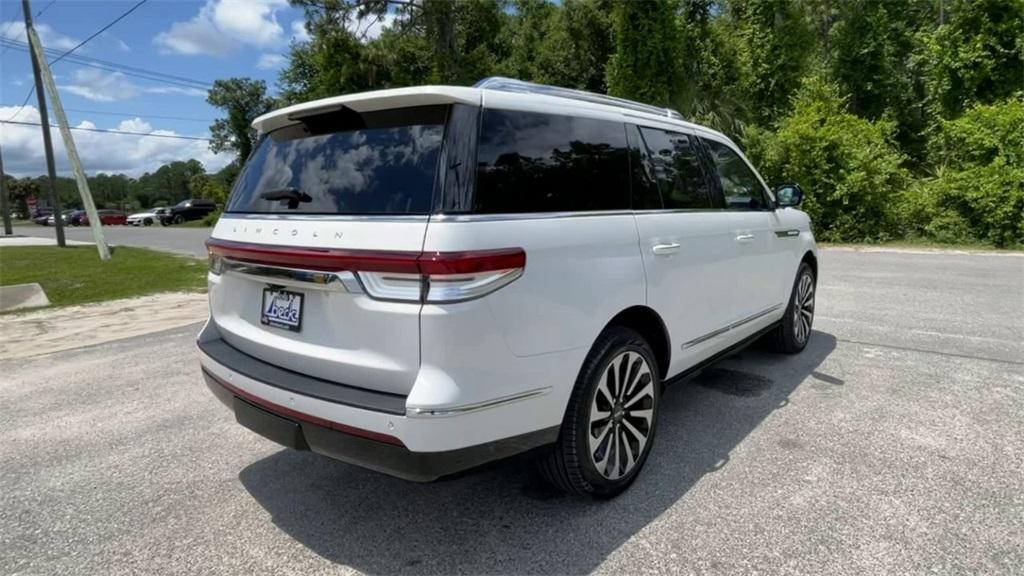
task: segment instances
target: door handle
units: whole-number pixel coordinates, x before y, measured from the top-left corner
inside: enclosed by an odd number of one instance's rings
[[[741,234],[736,236],[736,241],[742,243],[747,243],[751,242],[754,238],[754,234]]]
[[[680,249],[680,244],[676,243],[667,243],[665,244],[657,244],[652,247],[652,252],[657,255],[665,255],[670,254],[676,252]]]

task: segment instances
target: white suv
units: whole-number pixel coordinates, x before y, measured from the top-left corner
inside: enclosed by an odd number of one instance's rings
[[[424,481],[538,447],[543,475],[567,491],[608,498],[631,484],[652,449],[663,382],[700,368],[729,351],[769,332],[781,352],[801,351],[811,335],[817,267],[816,245],[795,184],[778,187],[773,195],[736,146],[720,133],[684,121],[673,111],[593,94],[492,77],[473,87],[425,86],[346,95],[293,106],[259,117],[253,124],[261,136],[208,243],[211,317],[197,340],[207,385],[233,410],[239,423],[282,445],[315,452],[410,480]]]

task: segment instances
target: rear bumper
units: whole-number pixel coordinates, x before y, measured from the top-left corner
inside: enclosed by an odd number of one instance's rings
[[[429,482],[448,475],[530,450],[553,442],[557,436],[557,427],[538,431],[515,437],[459,449],[437,452],[414,452],[405,447],[398,438],[328,421],[264,401],[218,378],[204,369],[203,373],[207,386],[220,401],[233,410],[237,421],[245,427],[283,446],[299,450],[309,450],[338,460],[414,482]]]

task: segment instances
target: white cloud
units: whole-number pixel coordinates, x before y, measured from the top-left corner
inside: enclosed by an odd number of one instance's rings
[[[45,48],[51,48],[61,50],[68,50],[79,44],[79,40],[72,37],[66,36],[57,32],[46,23],[35,23],[35,28],[40,40]],[[19,20],[12,20],[0,22],[0,37],[5,39],[23,42],[27,42],[27,36],[25,31],[24,22]]]
[[[177,160],[197,159],[211,172],[221,169],[233,159],[232,154],[212,154],[205,140],[185,140],[152,136],[157,134],[178,135],[172,130],[156,129],[140,117],[119,122],[113,129],[135,132],[144,132],[151,135],[139,136],[81,131],[72,131],[85,170],[92,174],[100,172],[123,173],[136,177],[146,172],[153,172],[163,164]],[[0,145],[3,149],[5,171],[17,176],[45,174],[45,162],[40,126],[7,124],[0,133]],[[58,171],[65,175],[70,172],[61,136],[55,127],[51,132]],[[14,120],[39,123],[38,109],[27,105]],[[18,109],[14,106],[0,107],[0,118],[10,118]],[[83,120],[77,127],[96,128],[96,123]]]
[[[267,70],[277,69],[287,62],[287,58],[281,54],[271,53],[263,53],[257,61],[256,68]]]
[[[114,35],[108,32],[103,32],[102,37],[117,50],[121,52],[128,53],[132,52],[131,47],[126,42]]]
[[[80,68],[72,73],[73,82],[69,84],[65,84],[60,87],[65,90],[93,101],[108,102],[132,99],[139,93],[138,87],[121,72],[110,72],[89,68]]]
[[[146,87],[140,86],[120,72],[110,72],[88,68],[81,68],[73,71],[71,83],[62,83],[60,87],[69,92],[94,101],[105,102],[119,101],[132,99],[141,93],[158,94],[174,94],[197,97],[205,97],[207,92],[197,88],[173,86],[156,86]]]
[[[284,31],[276,18],[277,9],[287,5],[286,0],[208,0],[195,17],[188,21],[174,23],[168,30],[157,35],[153,40],[163,52],[187,55],[225,55],[231,53],[240,44],[261,47],[281,45],[284,40]]]
[[[291,22],[292,39],[298,42],[308,42],[311,38],[311,37],[306,29],[304,20],[299,19]]]
[[[153,87],[142,88],[144,92],[152,94],[174,94],[197,97],[207,97],[208,91],[197,88],[174,86],[155,86]]]

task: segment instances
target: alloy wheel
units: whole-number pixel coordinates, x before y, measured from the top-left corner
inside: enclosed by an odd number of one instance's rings
[[[655,399],[654,380],[649,366],[643,355],[627,350],[614,357],[608,365],[599,383],[591,406],[588,437],[590,457],[597,471],[607,479],[616,480],[628,474],[635,468],[647,445],[652,431]]]
[[[815,293],[814,295],[815,288],[812,276],[809,274],[803,274],[800,279],[793,308],[795,335],[798,342],[804,342],[809,337],[813,320]]]

